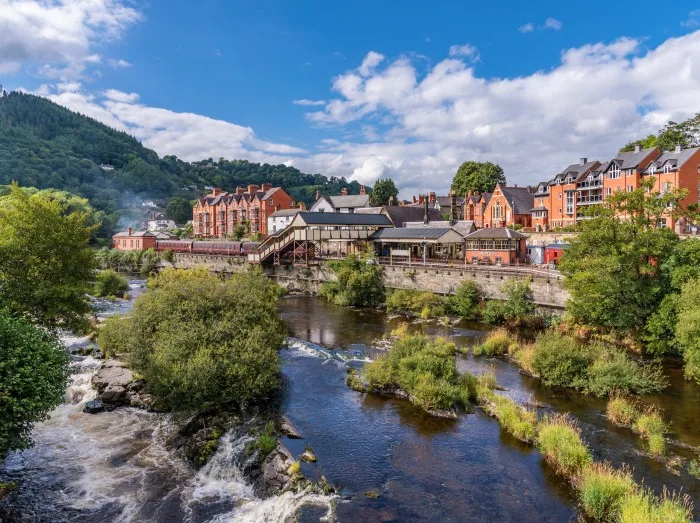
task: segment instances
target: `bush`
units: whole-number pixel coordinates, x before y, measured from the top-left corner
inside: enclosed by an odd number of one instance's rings
[[[133,344],[131,319],[127,316],[118,315],[110,318],[101,325],[98,330],[98,345],[102,353],[105,358],[127,354],[131,349]]]
[[[636,485],[629,471],[617,470],[606,463],[596,463],[584,469],[577,481],[580,503],[585,514],[597,521],[617,521],[619,517],[621,506],[626,496],[633,494],[636,489]]]
[[[446,315],[445,299],[433,293],[411,290],[400,289],[391,291],[386,295],[386,304],[387,312],[408,312],[418,314],[424,319],[442,316]]]
[[[274,422],[268,421],[257,438],[254,443],[254,448],[258,453],[258,460],[262,461],[277,447],[278,439],[275,433],[275,429]]]
[[[129,285],[127,279],[110,269],[105,269],[97,273],[94,289],[94,295],[101,297],[110,296],[123,297],[125,293],[129,290]]]
[[[538,427],[537,447],[549,464],[559,473],[568,477],[573,477],[577,475],[586,467],[591,464],[592,458],[589,450],[581,438],[579,429],[570,418],[564,415],[556,414],[547,418],[540,423]]]
[[[567,336],[562,336],[553,331],[548,331],[538,337],[535,343],[535,352],[532,359],[532,367],[536,374],[540,376],[545,384],[549,386],[556,386],[582,388],[586,385],[587,371],[592,362],[591,356],[574,338]]]
[[[14,317],[6,311],[0,310],[0,461],[9,450],[27,448],[30,444],[30,434],[34,423],[47,419],[50,411],[62,402],[64,391],[70,375],[68,353],[55,336],[23,319]]]
[[[493,401],[493,406],[490,410],[492,415],[497,418],[501,427],[506,431],[521,441],[530,442],[535,440],[537,418],[536,413],[516,404],[512,399],[501,396],[494,396]]]
[[[328,264],[336,275],[336,281],[324,283],[319,292],[319,296],[338,305],[347,306],[358,306],[373,307],[384,303],[385,291],[381,276],[382,267],[375,263],[373,254],[369,253],[360,258],[351,254],[347,259],[340,261],[333,261]]]
[[[450,307],[453,312],[460,317],[467,320],[473,320],[478,318],[479,314],[479,305],[482,299],[482,294],[476,283],[470,280],[466,280],[459,285],[454,296],[450,298]]]
[[[669,431],[668,426],[664,421],[660,410],[656,407],[648,407],[637,419],[633,426],[634,430],[643,436],[647,441],[648,448],[651,454],[656,455],[663,455],[665,452],[665,440],[664,435]]]
[[[409,395],[412,402],[425,410],[440,409],[452,409],[457,403],[469,407],[468,401],[473,393],[473,380],[460,376],[455,367],[455,345],[439,338],[433,341],[422,335],[410,335],[401,338],[393,344],[389,351],[364,367],[363,374],[369,390],[381,393],[390,393],[402,391]]]
[[[491,324],[499,324],[506,323],[512,326],[521,326],[535,323],[535,307],[530,286],[531,279],[524,280],[510,279],[503,284],[502,291],[506,297],[505,301],[498,301],[492,300],[487,302],[482,315],[485,322]]]
[[[615,423],[630,426],[632,426],[639,416],[639,411],[635,403],[629,399],[621,396],[614,396],[608,403],[606,411],[607,417]]]
[[[163,250],[162,256],[163,260],[172,263],[174,259],[174,254],[172,250],[168,249],[164,251]]]
[[[137,298],[128,320],[131,325],[130,345],[127,359],[134,369],[142,375],[160,407],[176,411],[199,411],[223,407],[232,404],[238,405],[267,396],[277,390],[280,370],[278,352],[284,341],[285,329],[280,319],[276,304],[280,288],[271,282],[257,269],[223,280],[204,270],[187,270],[166,269],[150,280],[147,292]],[[107,350],[116,345],[113,340]],[[121,330],[115,324],[114,331]]]
[[[588,378],[586,386],[587,392],[599,396],[603,396],[613,392],[644,394],[657,392],[666,387],[667,383],[660,365],[651,364],[647,365],[639,363],[633,360],[622,350],[610,347],[600,347],[598,354],[588,372]]]
[[[692,506],[687,497],[671,496],[666,493],[659,499],[648,491],[641,491],[624,498],[620,504],[618,522],[623,523],[690,523],[692,519]]]
[[[482,356],[491,357],[504,355],[512,351],[512,347],[513,345],[517,346],[517,341],[514,339],[512,334],[505,329],[502,328],[491,331],[483,343],[474,347],[472,352],[474,356]]]
[[[536,372],[533,366],[533,360],[536,352],[536,348],[534,344],[519,344],[510,347],[509,350],[512,350],[511,355],[525,371],[536,376]]]

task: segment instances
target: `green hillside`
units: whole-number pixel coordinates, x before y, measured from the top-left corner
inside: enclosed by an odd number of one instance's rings
[[[323,194],[337,194],[346,186],[350,195],[359,193],[360,185],[356,182],[348,182],[343,178],[328,178],[319,174],[306,174],[293,167],[252,163],[245,160],[206,159],[199,162],[185,162],[174,156],[160,157],[127,133],[115,130],[93,119],[71,111],[42,97],[15,92],[0,98],[0,185],[6,185],[14,181],[23,186],[41,189],[52,188],[68,191],[87,198],[95,208],[105,211],[116,224],[119,217],[132,214],[142,200],[153,200],[165,207],[168,197],[177,196],[193,199],[206,192],[206,186],[218,186],[231,191],[237,186],[267,182],[287,188],[296,199],[311,204],[318,189]],[[102,170],[102,164],[112,166],[113,170]]]

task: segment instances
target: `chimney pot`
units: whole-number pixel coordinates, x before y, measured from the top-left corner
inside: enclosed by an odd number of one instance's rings
[[[128,235],[131,236],[132,234],[132,228],[130,227],[128,227],[127,230]]]
[[[366,187],[365,185],[361,185],[360,188],[360,195],[366,195]]]
[[[340,193],[341,196],[347,196],[348,192],[347,188],[343,188]]]
[[[317,190],[315,195],[315,199],[317,200],[319,199],[321,195],[319,190]]]
[[[675,152],[678,153],[679,153],[683,150],[683,146],[681,144],[677,144],[675,148]]]
[[[264,193],[265,192],[269,191],[273,187],[271,183],[263,183],[261,189]]]
[[[240,196],[240,195],[244,194],[245,190],[243,187],[238,186],[236,189],[236,195]]]
[[[639,153],[641,150],[641,144],[635,144],[634,151],[635,153]]]
[[[259,188],[260,187],[254,184],[251,184],[247,186],[248,194],[253,195]]]
[[[306,211],[307,209],[306,204],[304,202],[300,202],[299,205],[300,212],[301,211]]]
[[[580,160],[581,165],[585,165],[588,161],[588,158],[584,157],[583,156]]]

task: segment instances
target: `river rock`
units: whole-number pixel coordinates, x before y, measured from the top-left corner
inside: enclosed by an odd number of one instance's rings
[[[303,435],[300,432],[288,417],[283,415],[280,421],[280,431],[286,436],[291,439],[304,439]]]
[[[105,406],[100,399],[96,399],[86,403],[82,411],[89,414],[96,414],[105,411]]]
[[[91,382],[95,389],[101,393],[109,386],[126,388],[127,385],[134,380],[133,374],[130,369],[126,368],[124,362],[112,358],[105,361],[100,369],[92,378]]]
[[[262,468],[262,475],[265,486],[269,492],[278,492],[283,490],[292,484],[293,479],[289,471],[291,466],[294,461],[292,454],[283,444],[278,443],[277,447],[269,454],[263,463]]]
[[[306,462],[310,463],[314,463],[318,460],[315,454],[310,446],[307,446],[304,451],[300,457],[300,459]]]

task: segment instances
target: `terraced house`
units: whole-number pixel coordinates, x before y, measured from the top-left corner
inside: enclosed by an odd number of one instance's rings
[[[199,199],[193,209],[193,228],[195,236],[203,238],[223,238],[233,233],[238,224],[244,224],[248,233],[255,234],[268,235],[267,218],[275,212],[284,209],[292,209],[296,207],[296,202],[282,187],[272,187],[270,183],[265,183],[260,186],[252,184],[246,188],[238,187],[234,193],[224,192],[219,188],[214,188],[211,193]]]

